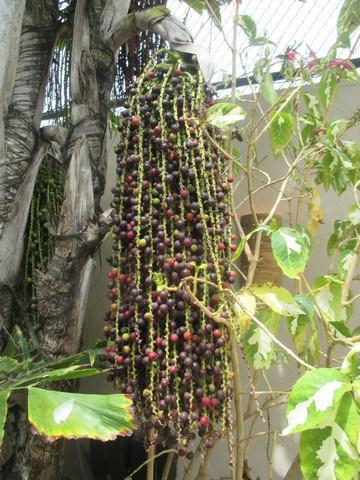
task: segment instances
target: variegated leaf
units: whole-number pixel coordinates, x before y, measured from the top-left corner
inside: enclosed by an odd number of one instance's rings
[[[358,442],[360,430],[360,420],[355,401],[350,392],[344,394],[336,410],[332,415],[319,424],[317,428],[302,432],[300,439],[300,446],[301,468],[305,480],[343,480],[347,479],[352,480],[358,478],[359,458]]]

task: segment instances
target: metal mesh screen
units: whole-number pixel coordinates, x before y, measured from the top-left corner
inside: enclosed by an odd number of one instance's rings
[[[274,69],[276,69],[276,58],[290,48],[296,48],[299,53],[307,55],[310,49],[319,57],[324,56],[336,39],[336,22],[343,0],[308,0],[304,1],[294,0],[242,0],[239,14],[252,16],[257,25],[257,32],[259,36],[264,35],[277,45],[272,50]],[[196,42],[209,48],[213,59],[216,65],[216,71],[213,81],[222,81],[226,75],[231,74],[231,51],[229,47],[232,38],[234,1],[221,8],[223,33],[209,20],[209,15],[205,12],[201,15],[190,9],[184,1],[178,0],[169,0],[167,5],[173,14],[184,21],[193,35]],[[243,65],[239,65],[237,76],[244,76],[245,71],[251,72],[256,61],[261,55],[261,47],[251,47],[251,49],[243,49],[247,44],[247,39],[243,32],[239,30],[238,41],[239,48],[242,52]],[[360,57],[360,46],[351,52],[353,57]],[[343,54],[348,55],[349,51]]]
[[[239,14],[252,16],[257,25],[257,35],[266,37],[275,43],[276,47],[271,47],[272,67],[274,71],[280,69],[280,56],[290,49],[296,49],[301,55],[308,55],[311,49],[318,57],[324,56],[336,39],[336,22],[343,0],[251,0],[242,0]],[[182,0],[132,0],[130,11],[166,4],[173,14],[185,23],[193,35],[195,42],[209,49],[216,68],[213,82],[223,82],[231,73],[231,42],[233,30],[234,2],[229,2],[221,7],[222,32],[215,26],[205,11],[201,15],[192,9]],[[131,45],[123,46],[119,52],[116,77],[112,94],[115,106],[120,104],[127,84],[140,73],[151,55],[165,44],[157,35],[142,31]],[[70,56],[66,48],[62,51],[55,51],[53,66],[51,70],[47,92],[46,113],[44,117],[48,123],[62,123],[68,121],[70,96],[68,78],[64,79],[62,90],[56,84],[60,78],[69,75],[68,63]],[[263,57],[263,47],[245,48],[248,43],[245,35],[239,28],[238,39],[238,46],[241,53],[241,60],[238,64],[237,77],[242,77],[251,72],[258,58]],[[360,43],[350,54],[354,58],[360,57]],[[348,56],[350,52],[344,52],[344,56]],[[68,47],[72,46],[70,41]]]

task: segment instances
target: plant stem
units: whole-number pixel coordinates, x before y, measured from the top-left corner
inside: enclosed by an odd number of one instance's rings
[[[161,480],[168,480],[169,474],[172,466],[175,453],[174,451],[171,451],[167,456],[163,471],[162,475]]]
[[[234,373],[234,390],[236,435],[235,456],[235,480],[243,480],[244,449],[242,444],[243,438],[243,410],[241,393],[241,370],[238,351],[238,347],[235,335],[232,331],[230,331],[231,351],[232,368]]]
[[[144,462],[132,472],[129,476],[129,478],[131,478],[143,468],[144,466],[149,464],[149,462],[153,461],[157,458],[161,456],[173,452],[171,453],[177,454],[177,451],[173,449],[166,449],[168,450],[164,450],[155,455],[151,458],[150,459],[148,454],[148,459]],[[153,479],[154,478],[150,479],[153,480]]]
[[[154,469],[155,463],[156,445],[154,441],[154,429],[152,428],[149,433],[149,436],[150,446],[148,450],[148,456],[147,471],[146,480],[154,480]]]
[[[271,453],[269,464],[269,480],[272,480],[273,478],[273,469],[274,457],[275,449],[277,438],[277,431],[273,432],[273,439]],[[269,434],[271,433],[269,432],[268,432]]]
[[[183,480],[193,480],[193,478],[197,478],[197,475],[195,475],[200,455],[200,451],[199,446],[198,446],[192,459],[187,469],[186,470]]]
[[[198,476],[198,480],[207,480],[207,469],[212,451],[214,450],[212,449],[206,451],[204,459],[200,467],[199,475]]]

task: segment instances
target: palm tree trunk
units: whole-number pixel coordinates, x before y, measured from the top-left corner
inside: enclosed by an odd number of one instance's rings
[[[57,0],[45,0],[41,2],[34,0],[28,0],[23,18],[15,76],[10,103],[4,117],[0,118],[0,131],[3,119],[5,127],[4,157],[0,157],[0,310],[0,325],[3,327],[0,332],[0,349],[11,326],[12,296],[16,289],[17,278],[22,256],[24,231],[37,170],[34,165],[34,155],[39,146],[39,130],[43,107],[45,87],[57,29]],[[20,187],[26,176],[28,196],[24,197]],[[31,179],[26,173],[33,172]],[[17,1],[20,11],[22,5]],[[10,70],[14,69],[11,63]]]

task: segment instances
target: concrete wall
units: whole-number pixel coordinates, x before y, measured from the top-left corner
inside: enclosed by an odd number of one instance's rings
[[[338,218],[345,218],[347,210],[354,202],[353,193],[350,189],[339,198],[332,192],[321,192],[322,204],[325,215],[324,224],[320,226],[313,254],[307,269],[307,276],[310,281],[320,275],[327,273],[328,265],[328,259],[326,253],[326,244],[333,227],[334,220]],[[84,349],[98,337],[102,337],[102,314],[106,310],[108,302],[106,298],[106,278],[105,273],[107,266],[105,259],[110,251],[109,242],[105,242],[97,260],[97,267],[92,280],[92,288],[89,298],[83,344]],[[297,453],[297,440],[296,436],[286,437],[278,436],[273,454],[273,480],[283,479]],[[252,471],[252,479],[258,477],[262,480],[271,478],[269,473],[268,458],[271,454],[271,447],[266,436],[260,436],[250,445],[246,455]],[[356,86],[344,85],[341,89],[335,108],[334,115],[339,118],[348,118],[360,105],[360,88]],[[281,366],[273,368],[266,372],[266,376],[273,390],[287,390],[294,383],[297,374],[295,365],[290,361],[288,366]],[[228,456],[225,442],[220,442],[216,447],[209,466],[208,480],[229,477],[228,462]],[[264,137],[259,144],[259,158],[263,158],[262,168],[268,171],[273,179],[282,176],[284,169],[284,163],[280,160],[273,157],[267,136]],[[268,421],[271,429],[280,431],[285,425],[284,406],[271,410],[269,416],[265,415],[265,424],[260,419],[256,423],[254,432],[264,432],[268,427]],[[272,204],[277,194],[276,190],[266,189],[256,197],[256,203],[259,211],[268,211]],[[112,385],[98,379],[82,382],[82,390],[96,392],[112,392]],[[111,200],[110,189],[114,180],[114,161],[110,161],[107,179],[107,189],[103,199],[103,208],[107,209]],[[86,476],[75,471],[76,459],[72,467],[72,472],[69,477],[75,480],[91,480],[87,472]],[[282,202],[278,211],[286,225],[288,202]],[[236,203],[240,202],[246,194],[246,186],[244,181],[236,196]],[[243,382],[244,390],[248,390],[247,366],[243,363]],[[359,140],[360,128],[355,127],[350,134],[351,140]],[[279,336],[289,344],[289,338],[284,327]],[[244,214],[250,211],[247,203],[240,208],[239,213]],[[263,380],[258,385],[259,391],[267,388]],[[180,463],[178,480],[183,478],[183,469]],[[283,283],[291,289],[291,282]],[[243,151],[242,145],[239,151]],[[260,401],[263,396],[259,396]]]

